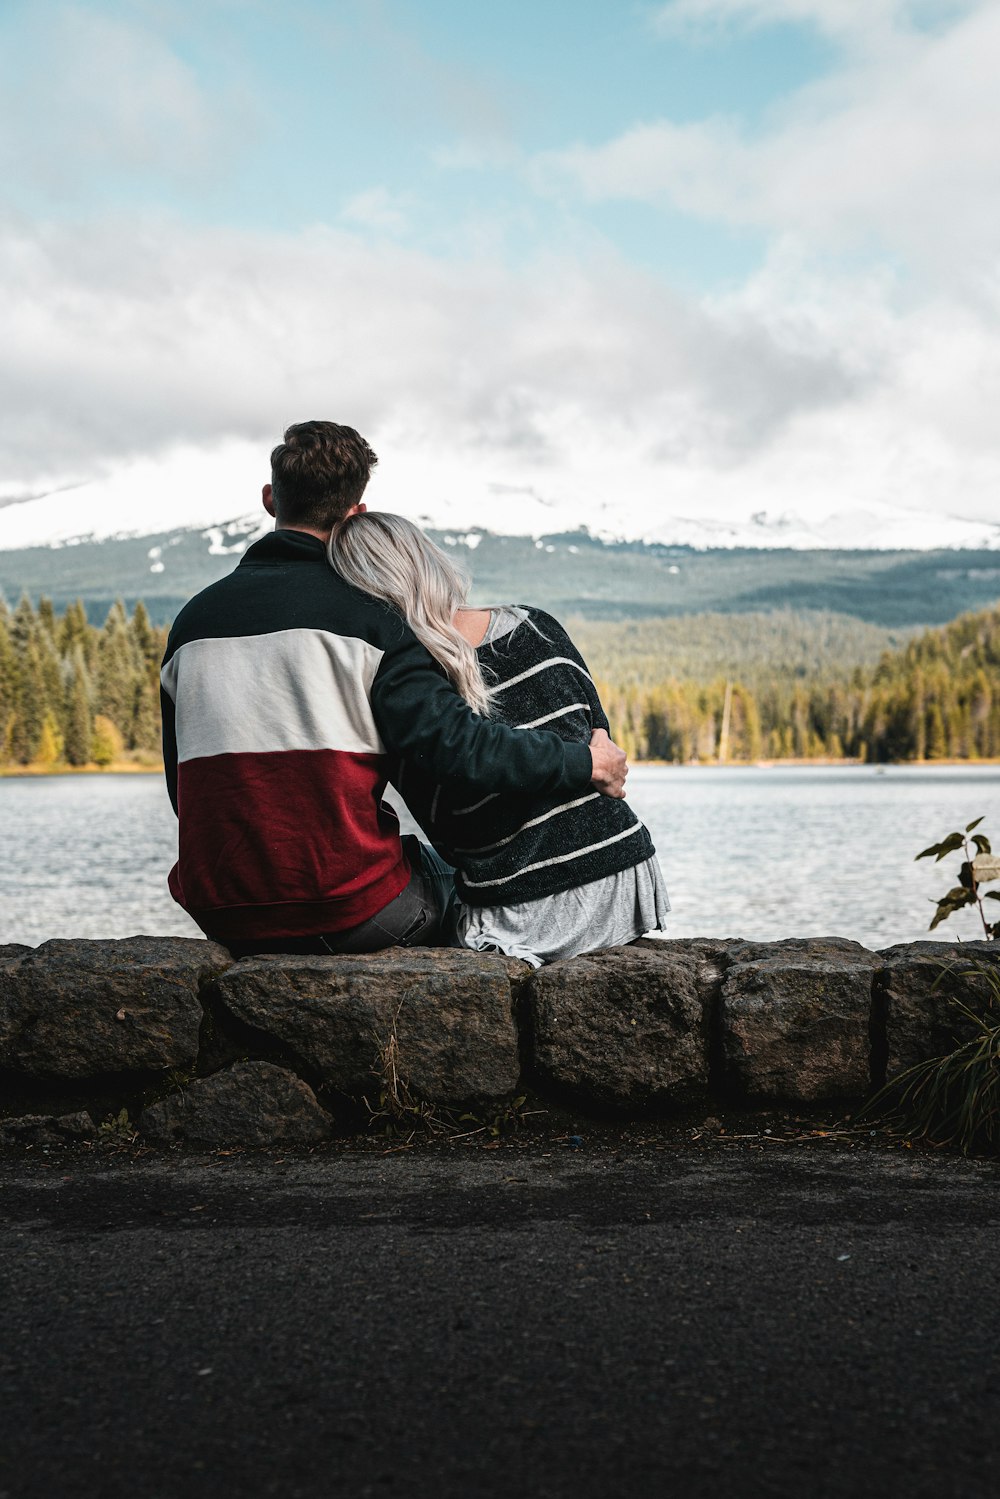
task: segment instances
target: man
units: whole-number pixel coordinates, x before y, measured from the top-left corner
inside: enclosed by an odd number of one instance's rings
[[[399,616],[385,605],[349,587],[328,565],[325,546],[335,523],[364,508],[362,497],[377,456],[353,428],[317,420],[291,426],[271,456],[272,480],[263,490],[264,507],[277,523],[273,532],[250,547],[233,573],[200,593],[182,609],[171,631],[161,673],[164,751],[168,789],[179,820],[179,858],[168,879],[171,893],[208,935],[237,953],[371,951],[391,944],[441,941],[450,896],[439,859],[412,839],[404,852],[396,819],[381,803],[392,759],[404,759],[468,789],[471,800],[495,792],[533,794],[593,787],[610,796],[624,796],[626,757],[601,731],[587,744],[565,742],[551,731],[514,730],[474,714]]]

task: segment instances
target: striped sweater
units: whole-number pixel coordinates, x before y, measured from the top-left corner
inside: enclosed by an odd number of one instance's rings
[[[165,765],[169,792],[179,820],[179,858],[168,879],[171,892],[209,936],[224,940],[302,936],[343,931],[372,917],[404,888],[409,878],[395,816],[381,805],[391,758],[403,756],[423,774],[452,784],[461,803],[498,792],[507,797],[584,795],[592,771],[589,748],[549,732],[519,733],[473,714],[396,612],[352,588],[329,567],[322,542],[302,532],[278,530],[251,546],[234,572],[195,597],[180,611],[170,634],[161,674]]]
[[[619,872],[646,860],[655,852],[647,830],[624,801],[600,795],[591,787],[537,793],[492,791],[468,798],[453,784],[427,774],[426,769],[404,762],[394,774],[394,784],[441,854],[457,868],[456,887],[467,905],[505,905],[542,898]],[[493,710],[495,720],[511,726],[550,729],[569,743],[588,743],[592,730],[609,724],[584,660],[559,622],[539,609],[527,609],[529,620],[477,651],[487,681],[498,688]]]

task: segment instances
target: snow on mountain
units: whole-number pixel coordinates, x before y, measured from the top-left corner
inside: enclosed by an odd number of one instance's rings
[[[124,464],[106,476],[59,489],[45,495],[6,503],[0,510],[0,550],[39,546],[61,546],[81,540],[102,540],[114,537],[155,535],[183,529],[202,529],[242,520],[271,524],[262,508],[260,493],[269,473],[256,448],[233,443],[212,452],[182,450],[167,458],[143,459]]]
[[[759,510],[739,519],[690,518],[677,516],[642,539],[690,545],[700,549],[711,547],[819,549],[928,550],[943,548],[979,549],[1000,547],[1000,525],[878,504],[859,510],[838,511],[816,518],[784,513],[776,516]]]
[[[880,503],[839,510],[824,505],[774,513],[749,506],[744,513],[669,514],[662,497],[647,495],[630,507],[584,496],[549,498],[532,485],[481,480],[470,487],[467,471],[449,467],[444,455],[438,464],[376,471],[368,496],[374,508],[398,509],[424,525],[454,533],[467,542],[480,529],[504,534],[538,536],[585,527],[604,540],[635,540],[697,547],[930,549],[943,548],[1000,548],[1000,524]],[[128,536],[154,536],[186,530],[203,531],[210,553],[236,552],[272,525],[261,505],[260,490],[267,477],[266,457],[255,444],[231,442],[209,452],[191,449],[125,463],[106,476],[29,497],[0,493],[0,551]]]

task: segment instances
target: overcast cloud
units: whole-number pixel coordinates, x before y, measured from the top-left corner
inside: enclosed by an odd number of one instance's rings
[[[922,6],[891,0],[676,0],[654,18],[660,32],[768,25],[788,17],[815,23],[842,45],[837,71],[782,98],[755,129],[733,117],[635,120],[606,140],[499,158],[488,171],[519,183],[529,212],[586,213],[589,205],[630,200],[764,233],[758,268],[719,287],[679,290],[653,268],[641,269],[595,225],[520,257],[496,250],[449,255],[418,246],[405,233],[421,194],[372,180],[314,228],[279,230],[201,224],[174,208],[102,204],[104,175],[157,173],[207,183],[238,156],[241,136],[267,127],[244,79],[224,76],[216,93],[141,21],[143,6],[90,15],[86,6],[40,7],[22,25],[29,41],[46,18],[54,33],[38,55],[74,84],[57,104],[32,102],[32,77],[7,65],[0,144],[5,168],[53,196],[88,194],[87,214],[13,208],[0,223],[0,280],[6,289],[0,398],[1,496],[92,478],[134,459],[237,440],[267,449],[288,421],[324,414],[356,424],[370,437],[411,513],[469,504],[468,524],[503,524],[506,487],[537,493],[567,521],[626,513],[621,530],[647,530],[670,510],[722,516],[791,507],[821,513],[882,503],[994,519],[1000,473],[1000,164],[999,5]],[[475,221],[489,212],[476,200],[462,221],[463,244],[475,243]]]

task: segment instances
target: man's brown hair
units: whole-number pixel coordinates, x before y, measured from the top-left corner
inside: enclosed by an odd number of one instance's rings
[[[354,428],[318,420],[294,424],[284,432],[284,441],[271,452],[272,495],[279,524],[302,525],[322,530],[331,529],[362,497],[378,457]]]

